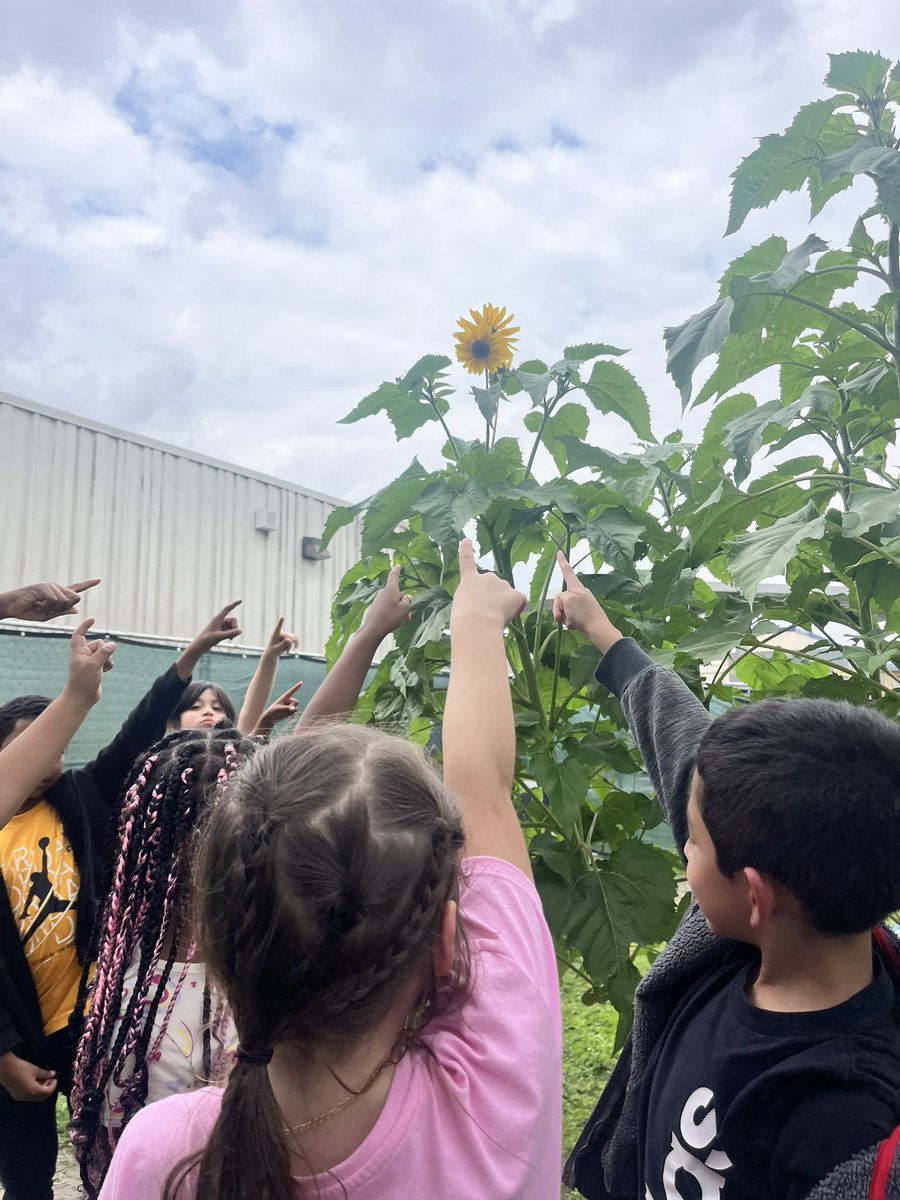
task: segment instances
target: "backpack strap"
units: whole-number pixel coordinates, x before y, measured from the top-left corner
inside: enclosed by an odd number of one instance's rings
[[[896,1152],[900,1143],[900,1125],[890,1135],[883,1140],[879,1146],[873,1167],[868,1200],[887,1200],[887,1187]]]
[[[891,935],[882,924],[874,928],[872,932],[874,946],[879,953],[895,983],[900,982],[900,945],[895,937]]]

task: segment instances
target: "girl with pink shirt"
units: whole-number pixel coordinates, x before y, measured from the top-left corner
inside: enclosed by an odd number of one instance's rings
[[[527,850],[510,797],[514,765],[514,733],[503,629],[523,609],[524,597],[495,575],[478,573],[469,541],[460,546],[460,581],[451,612],[451,673],[443,726],[444,783],[411,744],[358,726],[317,726],[265,748],[240,768],[206,821],[194,867],[200,942],[205,960],[228,996],[239,1038],[236,1062],[224,1090],[211,1087],[161,1100],[137,1114],[123,1133],[100,1200],[333,1200],[428,1196],[467,1200],[547,1200],[558,1196],[561,1132],[561,1037],[555,954],[531,877]]]

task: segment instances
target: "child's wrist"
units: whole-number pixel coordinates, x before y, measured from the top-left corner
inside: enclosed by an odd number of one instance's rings
[[[606,622],[603,627],[599,626],[589,631],[588,636],[595,648],[602,654],[606,654],[614,644],[623,639],[624,635],[618,629]]]

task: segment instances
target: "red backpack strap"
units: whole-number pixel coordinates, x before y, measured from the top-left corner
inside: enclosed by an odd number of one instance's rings
[[[872,931],[873,941],[895,983],[900,982],[900,947],[897,942],[882,925],[878,925]]]
[[[874,1163],[869,1193],[868,1200],[887,1200],[887,1189],[889,1177],[897,1149],[900,1144],[900,1125],[892,1133],[881,1142]]]

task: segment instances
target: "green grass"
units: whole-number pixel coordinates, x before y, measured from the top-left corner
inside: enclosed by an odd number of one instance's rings
[[[571,972],[564,978],[562,986],[563,1052],[563,1156],[567,1156],[594,1106],[610,1073],[617,1015],[609,1004],[585,1006],[580,999],[587,985]],[[565,1189],[563,1195],[575,1195]]]

